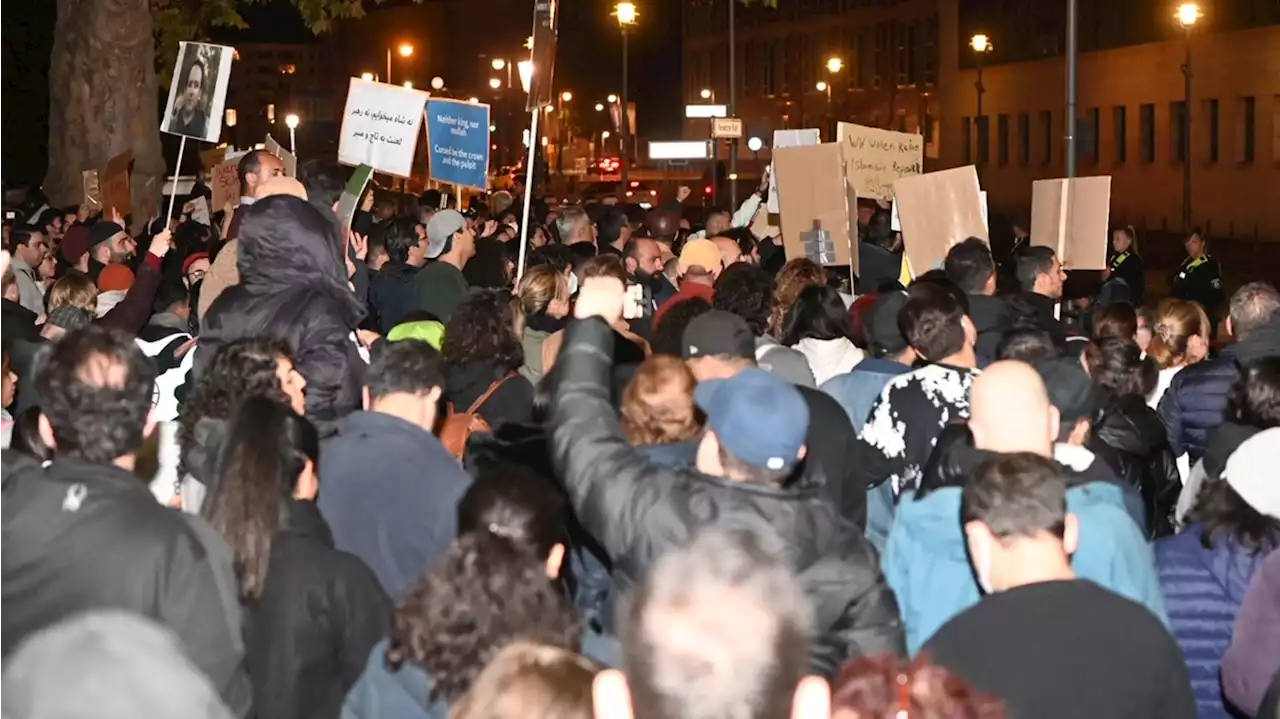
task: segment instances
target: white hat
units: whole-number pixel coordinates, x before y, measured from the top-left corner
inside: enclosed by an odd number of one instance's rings
[[[1275,466],[1275,459],[1280,448],[1280,428],[1273,428],[1258,433],[1241,444],[1229,457],[1222,475],[1230,486],[1256,511],[1274,519],[1280,519],[1280,473]]]

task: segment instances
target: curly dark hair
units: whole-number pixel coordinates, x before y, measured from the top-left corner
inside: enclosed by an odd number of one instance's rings
[[[1089,344],[1085,351],[1085,360],[1094,383],[1117,397],[1123,397],[1132,395],[1143,396],[1146,384],[1147,364],[1155,361],[1143,357],[1141,349],[1132,339],[1112,338]]]
[[[654,329],[651,338],[651,350],[654,355],[667,355],[675,357],[683,357],[683,335],[689,324],[697,317],[712,310],[712,304],[699,297],[691,297],[675,303],[666,311],[662,318],[662,322]]]
[[[1224,480],[1207,483],[1198,496],[1196,505],[1187,517],[1188,523],[1199,522],[1203,524],[1201,539],[1202,546],[1211,550],[1213,537],[1222,532],[1242,547],[1251,550],[1254,555],[1265,555],[1280,545],[1280,521],[1263,514],[1255,509]]]
[[[583,626],[566,597],[546,578],[545,559],[488,530],[458,537],[429,574],[409,589],[394,612],[386,663],[394,671],[409,662],[424,668],[432,680],[428,701],[455,701],[464,694],[489,660],[510,642],[520,639],[577,651]]]
[[[107,464],[121,456],[137,452],[141,445],[151,405],[155,369],[126,333],[91,326],[68,333],[49,349],[40,351],[43,358],[33,363],[39,367],[35,380],[36,393],[42,398],[41,408],[51,426],[58,456],[70,457],[92,464]]]
[[[774,278],[765,270],[758,266],[745,263],[737,263],[724,269],[716,281],[712,307],[737,315],[745,320],[754,335],[758,337],[767,334],[773,306],[773,296],[776,290]],[[670,321],[668,316],[664,316],[664,323]]]
[[[516,334],[516,317],[511,293],[504,290],[478,290],[471,293],[456,309],[447,325],[441,351],[447,368],[457,368],[469,362],[484,362],[492,364],[504,371],[514,371],[524,363],[521,339]]]
[[[249,397],[263,397],[289,405],[290,400],[283,390],[277,372],[277,360],[282,357],[293,361],[293,354],[286,342],[265,338],[249,338],[231,342],[218,349],[201,374],[200,380],[184,405],[179,421],[177,438],[180,449],[179,476],[191,473],[192,450],[196,450],[195,427],[203,419],[230,420],[241,403]],[[213,454],[207,459],[212,460],[219,448],[209,447]],[[200,471],[205,473],[213,467],[201,467]],[[196,478],[206,482],[208,476]]]

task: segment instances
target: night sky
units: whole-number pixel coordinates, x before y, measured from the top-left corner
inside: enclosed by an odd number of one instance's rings
[[[56,2],[20,2],[7,7],[3,29],[3,100],[5,108],[0,149],[4,155],[0,173],[6,185],[41,181],[47,166],[47,125],[49,97],[47,76],[56,15]],[[673,136],[680,132],[681,94],[680,0],[638,0],[640,19],[630,38],[630,93],[638,108],[640,130],[644,135]],[[571,89],[584,99],[601,98],[620,89],[621,48],[611,0],[567,0],[568,9],[562,13],[555,85],[558,89]],[[252,30],[235,35],[247,41],[280,42],[304,42],[310,35],[287,0],[275,0],[268,4],[246,8],[243,12]],[[484,18],[477,18],[477,34],[484,33]]]

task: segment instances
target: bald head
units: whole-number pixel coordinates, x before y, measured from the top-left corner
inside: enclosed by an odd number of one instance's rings
[[[742,256],[741,249],[735,240],[727,237],[713,237],[711,241],[715,244],[721,255],[723,267],[728,267],[742,260]]]
[[[662,209],[654,209],[647,215],[645,223],[655,238],[670,243],[680,229],[680,218],[676,213]]]
[[[1011,360],[994,363],[984,370],[975,381],[972,389],[970,426],[977,448],[1001,453],[1028,452],[1052,457],[1052,447],[1058,433],[1059,418],[1057,410],[1051,405],[1046,389],[1038,373],[1027,363]]]
[[[308,197],[305,187],[296,179],[281,175],[270,178],[257,187],[255,191],[255,200],[276,195],[289,195],[306,201]]]

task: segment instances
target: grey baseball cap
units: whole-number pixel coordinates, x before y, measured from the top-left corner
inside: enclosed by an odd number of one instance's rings
[[[451,237],[466,225],[466,220],[462,214],[452,209],[437,211],[428,222],[427,227],[428,242],[427,259],[435,259],[445,252]]]

